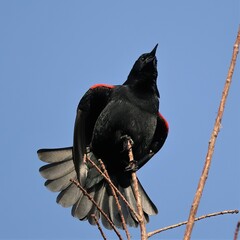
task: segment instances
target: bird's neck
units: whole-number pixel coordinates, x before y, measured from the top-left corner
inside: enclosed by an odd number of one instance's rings
[[[157,77],[155,76],[128,76],[128,78],[126,82],[128,82],[128,85],[135,91],[139,93],[148,94],[152,94],[157,96],[158,98],[159,96],[159,94],[156,83]]]

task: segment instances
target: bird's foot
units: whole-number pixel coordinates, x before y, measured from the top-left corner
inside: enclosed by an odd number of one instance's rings
[[[137,161],[133,160],[132,159],[129,163],[129,165],[125,168],[125,172],[130,172],[128,171],[135,172],[138,170],[138,165]]]
[[[86,154],[90,153],[91,151],[91,147],[90,146],[86,146]]]
[[[122,135],[120,139],[122,140],[123,144],[123,148],[122,152],[129,151],[129,149],[131,149],[134,143],[134,142],[131,137],[127,135]]]

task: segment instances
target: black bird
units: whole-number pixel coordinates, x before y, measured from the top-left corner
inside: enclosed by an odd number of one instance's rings
[[[110,85],[98,84],[91,87],[85,94],[80,101],[77,110],[77,114],[75,122],[73,147],[54,149],[42,149],[38,150],[38,155],[40,159],[48,164],[40,168],[40,172],[43,177],[47,179],[45,186],[52,191],[56,192],[60,192],[56,201],[64,207],[68,207],[72,206],[72,215],[81,220],[87,220],[92,224],[96,224],[91,215],[94,214],[97,218],[101,218],[103,224],[106,228],[111,229],[110,225],[92,203],[69,179],[76,179],[83,186],[110,218],[117,227],[122,228],[121,221],[118,212],[116,204],[112,195],[111,190],[103,177],[92,167],[90,163],[85,161],[86,148],[91,149],[88,153],[89,158],[99,165],[98,159],[102,159],[114,184],[136,210],[136,201],[133,193],[133,189],[131,177],[131,172],[139,169],[157,153],[163,145],[168,135],[168,123],[159,112],[159,94],[156,83],[158,72],[157,73],[156,45],[153,50],[149,53],[142,54],[135,63],[123,85]],[[148,216],[157,214],[157,208],[150,199],[139,182],[139,189],[142,201],[144,214],[146,222],[150,221]],[[124,217],[128,225],[138,227],[138,221],[125,204],[120,200],[122,207]],[[128,152],[126,146],[126,140],[132,139],[133,144],[132,148],[134,157],[134,163],[129,164]]]

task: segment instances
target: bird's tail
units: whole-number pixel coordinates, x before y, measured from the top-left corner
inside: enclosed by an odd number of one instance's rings
[[[47,164],[40,168],[41,175],[46,179],[45,186],[50,190],[54,192],[60,192],[57,198],[57,202],[64,207],[72,207],[72,215],[81,220],[88,220],[90,224],[95,225],[96,223],[92,216],[95,215],[97,219],[101,218],[103,224],[107,229],[111,229],[111,226],[102,214],[98,210],[95,206],[70,179],[77,180],[76,172],[74,166],[71,147],[67,148],[53,149],[42,149],[38,151],[38,155],[39,159],[49,164]],[[122,224],[116,203],[108,184],[101,175],[98,174],[95,168],[91,167],[86,163],[85,170],[86,174],[86,178],[83,186],[98,205],[108,216],[118,228],[122,228]],[[139,190],[142,202],[143,210],[146,222],[149,222],[149,215],[153,215],[157,214],[157,209],[144,190],[139,181]],[[130,204],[137,213],[136,200],[133,191],[132,183],[125,187],[121,186],[116,178],[112,179],[115,185]],[[138,221],[135,216],[120,197],[119,200],[124,218],[126,222],[129,226],[136,227],[138,226]],[[92,153],[91,158],[97,165],[98,162]]]

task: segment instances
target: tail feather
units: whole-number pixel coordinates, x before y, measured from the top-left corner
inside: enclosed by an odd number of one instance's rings
[[[137,211],[137,205],[135,197],[131,188],[131,186],[130,186],[126,188],[124,188],[124,195],[126,199],[135,211],[136,213]],[[128,212],[129,211],[127,219],[128,222],[129,220],[129,225],[133,227],[137,227],[138,225],[138,221],[136,217],[129,208]]]
[[[66,160],[68,161],[57,162],[46,165],[40,168],[40,172],[41,174],[45,179],[52,180],[59,178],[60,178],[73,171],[74,171],[74,167],[71,160]]]
[[[75,217],[79,219],[83,219],[82,218],[79,213],[79,212],[83,206],[80,206],[79,204],[81,201],[81,197],[82,199],[83,194],[82,194],[74,205],[73,205],[71,213],[73,217]]]
[[[122,212],[127,225],[129,225],[131,227],[136,227],[138,226],[138,222],[133,218],[132,219],[131,211],[126,205],[122,199],[120,197],[120,201],[119,201],[121,206]],[[132,204],[129,201],[133,196],[130,197],[128,194],[126,196],[126,192],[128,193],[129,191],[125,191],[125,189],[120,186],[119,185],[119,189],[120,191],[129,203]]]
[[[79,190],[75,184],[71,183],[67,188],[60,192],[60,193],[57,197],[57,203],[64,207],[68,207],[72,206],[77,202],[81,195],[81,191]]]
[[[124,190],[125,196],[127,200],[132,207],[135,211],[136,212],[138,211],[137,208],[136,200],[133,192],[131,186],[130,186],[126,188],[124,188]],[[129,217],[131,216],[134,221],[138,222],[138,221],[135,215],[130,211],[130,213]]]
[[[78,202],[78,210],[77,215],[80,220],[85,220],[93,205],[93,203],[89,200],[87,196],[83,195],[83,196]],[[95,192],[93,192],[95,191],[91,192],[88,194],[92,197],[94,197]]]
[[[41,149],[37,151],[37,152],[39,159],[47,163],[61,162],[67,160],[71,160],[72,158],[72,147],[67,147],[67,148],[49,149]]]
[[[96,225],[96,223],[92,216],[93,213],[97,219],[101,219],[103,226],[108,229],[112,228],[105,218],[96,207],[82,192],[74,183],[70,182],[70,178],[77,180],[77,175],[74,166],[72,154],[72,148],[63,148],[59,149],[43,149],[38,151],[39,160],[49,163],[39,169],[42,176],[46,179],[45,186],[50,190],[54,192],[60,192],[57,198],[57,202],[64,207],[72,207],[72,215],[81,220],[88,220],[91,225]],[[80,167],[80,181],[82,185],[94,199],[98,205],[108,216],[113,222],[116,227],[122,228],[122,224],[116,203],[108,184],[98,172],[90,165],[83,162]],[[137,213],[137,208],[135,196],[134,197],[132,181],[130,185],[122,184],[127,182],[115,176],[111,176],[112,179],[115,185]],[[149,215],[153,215],[157,214],[157,209],[144,190],[140,182],[139,183],[139,191],[141,196],[145,220],[147,223],[149,220]],[[119,196],[119,201],[121,206],[122,212],[127,225],[134,227],[138,227],[138,222],[135,216]],[[99,165],[96,157],[92,154],[89,154],[91,160],[95,162],[95,164]]]
[[[149,215],[144,212],[144,217],[145,223],[148,223],[149,221]]]
[[[145,191],[140,182],[139,180],[138,183],[138,187],[141,198],[143,210],[146,214],[151,215],[156,215],[158,212],[157,208],[151,200]]]
[[[101,206],[102,204],[103,198],[106,190],[105,183],[106,182],[102,182],[101,186],[100,187],[96,193],[94,197],[94,199],[98,206]],[[92,216],[92,214],[93,216],[94,214],[98,221],[100,217],[100,213],[99,211],[95,205],[93,205],[91,210],[90,211],[87,216],[88,220],[91,225],[96,225],[96,223]]]
[[[101,205],[100,206],[103,211],[108,217],[110,217],[109,210],[109,196],[106,190],[106,188],[105,186],[104,193],[101,203]],[[103,226],[107,229],[111,230],[112,228],[108,221],[106,219],[103,215],[101,215],[101,219]]]
[[[109,214],[110,218],[113,222],[116,227],[122,229],[123,229],[121,219],[119,214],[117,205],[114,197],[113,196],[109,196]]]
[[[88,174],[86,179],[85,186],[86,189],[89,189],[98,184],[103,178],[103,176],[98,173],[96,176],[92,176],[92,174]]]
[[[53,180],[47,180],[45,183],[45,185],[50,191],[55,192],[59,192],[67,188],[71,183],[69,180],[75,178],[76,176],[76,175],[75,171],[73,171],[69,173],[64,176],[61,177]]]

